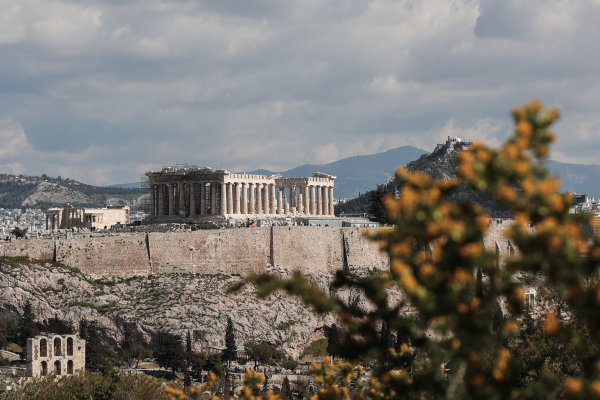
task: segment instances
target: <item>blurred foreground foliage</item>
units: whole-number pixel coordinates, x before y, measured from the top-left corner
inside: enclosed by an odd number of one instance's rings
[[[597,351],[600,334],[600,288],[597,277],[600,260],[600,242],[585,237],[583,226],[594,226],[593,218],[584,214],[569,214],[572,196],[558,193],[559,181],[549,175],[544,163],[549,154],[549,145],[556,137],[549,129],[559,116],[557,109],[543,109],[538,101],[513,109],[515,132],[500,149],[494,150],[476,142],[459,156],[458,179],[436,181],[422,173],[411,174],[401,169],[395,174],[401,185],[399,200],[388,196],[384,198],[387,216],[393,227],[368,234],[390,257],[389,271],[362,278],[338,270],[332,284],[333,289],[349,288],[362,291],[373,307],[366,310],[346,304],[313,285],[298,272],[287,281],[265,273],[247,279],[257,287],[257,295],[265,297],[278,290],[297,296],[320,313],[336,312],[341,323],[339,342],[329,350],[343,360],[313,365],[317,399],[429,399],[600,398],[600,356]],[[489,217],[480,206],[472,202],[449,202],[446,197],[462,185],[491,199],[511,212],[516,221],[504,232],[518,252],[500,263],[496,251],[484,248],[483,238],[490,225]],[[525,307],[523,283],[513,278],[518,274],[541,288],[538,303],[533,310]],[[239,398],[249,399],[256,395],[263,378],[249,370]],[[405,302],[392,305],[386,289],[397,286],[405,295]],[[210,385],[210,381],[189,396],[199,398]],[[172,398],[185,398],[182,392],[170,390]],[[271,392],[265,392],[263,398],[278,398]],[[405,314],[408,305],[414,312]],[[366,375],[361,364],[370,369]]]
[[[165,391],[164,381],[144,374],[130,375],[120,375],[116,372],[105,375],[98,372],[83,371],[72,375],[67,375],[56,379],[56,375],[29,379],[18,387],[17,391],[7,392],[3,398],[0,390],[0,399],[4,398],[12,400],[45,400],[49,399],[58,400],[145,400],[152,399],[157,400],[168,399],[168,395]]]

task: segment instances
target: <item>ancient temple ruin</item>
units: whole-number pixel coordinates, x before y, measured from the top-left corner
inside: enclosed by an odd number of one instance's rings
[[[159,171],[150,171],[145,174],[149,181],[150,194],[149,221],[164,222],[185,222],[213,217],[240,218],[267,216],[297,216],[301,215],[328,216],[334,215],[333,200],[333,191],[335,176],[314,172],[311,177],[297,178],[283,178],[276,176],[231,173],[223,169],[213,169],[209,167],[183,166],[181,167],[166,167]]]
[[[69,375],[85,368],[85,340],[81,339],[76,335],[53,335],[45,336],[40,335],[27,339],[27,362],[26,377],[46,376],[51,374],[62,375]]]
[[[105,208],[95,209],[80,207],[75,207],[68,203],[61,208],[52,208],[44,212],[46,220],[46,230],[81,228],[87,228],[106,229],[119,224],[126,224],[130,223],[130,208],[127,206],[108,206]]]

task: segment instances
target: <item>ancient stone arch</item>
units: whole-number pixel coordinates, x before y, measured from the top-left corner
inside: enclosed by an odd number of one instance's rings
[[[55,372],[57,375],[72,374],[76,371],[85,369],[85,341],[74,335],[56,335],[42,336],[40,335],[27,340],[27,370],[26,375],[30,377],[47,375],[51,372]],[[66,342],[66,352],[64,347]]]

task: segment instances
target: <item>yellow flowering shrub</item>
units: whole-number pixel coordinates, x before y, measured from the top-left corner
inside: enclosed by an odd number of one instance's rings
[[[600,353],[590,352],[584,364],[573,374],[568,368],[560,373],[547,366],[554,361],[543,357],[535,379],[523,375],[523,355],[533,349],[515,351],[511,341],[517,338],[525,311],[523,291],[512,277],[519,271],[545,277],[548,288],[556,295],[555,300],[566,307],[572,320],[581,324],[577,330],[560,313],[548,312],[543,318],[542,335],[577,352],[600,339],[600,289],[596,278],[600,261],[600,242],[586,237],[583,227],[595,224],[587,215],[569,213],[572,197],[558,192],[560,182],[549,175],[544,163],[549,154],[549,146],[557,137],[549,129],[559,116],[557,109],[543,109],[538,100],[513,109],[515,132],[500,149],[492,149],[478,142],[459,154],[458,179],[434,181],[429,175],[398,170],[395,175],[400,184],[400,199],[387,197],[384,201],[392,228],[367,233],[390,258],[390,270],[375,276],[359,277],[339,270],[332,285],[336,288],[353,288],[362,291],[374,306],[369,312],[344,303],[317,288],[297,273],[288,281],[266,274],[247,278],[257,287],[259,296],[266,296],[276,290],[283,290],[302,299],[320,313],[338,312],[344,335],[334,353],[348,361],[318,363],[311,370],[318,388],[314,400],[353,399],[488,399],[565,397],[572,398],[600,398]],[[485,249],[482,239],[489,226],[489,217],[479,205],[469,202],[450,202],[444,199],[462,185],[494,199],[498,205],[511,211],[516,222],[504,233],[519,252],[501,263],[497,262],[495,249]],[[403,315],[402,310],[407,304],[389,306],[387,289],[392,285],[401,288],[417,316]],[[383,324],[406,342],[395,349],[378,339]],[[258,374],[249,372],[239,398],[250,399],[261,378]],[[492,331],[494,313],[502,297],[510,314],[496,331]],[[486,278],[485,296],[477,298],[475,273],[479,267]],[[172,398],[184,398],[182,393],[171,391]],[[368,374],[358,364],[369,365]],[[584,341],[580,332],[588,332]],[[277,398],[270,392],[266,397]]]

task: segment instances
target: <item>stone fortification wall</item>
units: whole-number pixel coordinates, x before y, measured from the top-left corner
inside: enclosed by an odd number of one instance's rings
[[[283,227],[272,227],[211,230],[175,233],[132,234],[128,236],[117,236],[53,240],[20,240],[0,244],[0,254],[8,256],[25,256],[41,259],[52,259],[54,255],[56,260],[70,266],[76,267],[92,277],[109,276],[126,277],[170,272],[245,274],[252,271],[261,272],[270,264],[291,270],[296,269],[324,272],[346,269],[356,273],[377,268],[384,271],[389,265],[388,255],[379,251],[377,244],[363,237],[360,228],[306,227]],[[511,254],[516,254],[517,250],[502,234],[511,222],[498,220],[492,223],[484,238],[484,246],[493,253],[498,249],[500,263]]]
[[[376,268],[380,270],[385,270],[389,268],[389,256],[385,253],[378,250],[378,244],[368,239],[361,233],[362,229],[358,228],[342,228],[344,237],[346,256],[347,269],[352,272],[363,272]]]
[[[64,239],[56,242],[56,261],[79,269],[88,274],[95,276],[116,276],[125,277],[137,275],[145,275],[150,273],[149,257],[146,242],[146,236],[142,234],[138,235],[88,238],[76,238],[68,240]]]
[[[492,219],[489,227],[484,236],[483,241],[484,247],[486,250],[497,254],[499,265],[504,265],[507,258],[516,255],[519,251],[506,236],[505,231],[515,222],[512,220]]]
[[[174,272],[244,274],[252,271],[263,272],[270,259],[270,228],[245,229],[203,230],[190,232],[172,233],[150,233],[148,237],[152,272],[157,273]]]
[[[273,244],[273,264],[284,267],[288,269],[306,269],[324,271],[332,271],[344,268],[344,265],[341,228],[308,227],[284,227],[273,227],[273,236],[272,240]]]
[[[47,240],[16,240],[11,242],[2,242],[0,245],[0,253],[4,256],[24,256],[37,259],[53,259],[54,249],[54,242]]]

